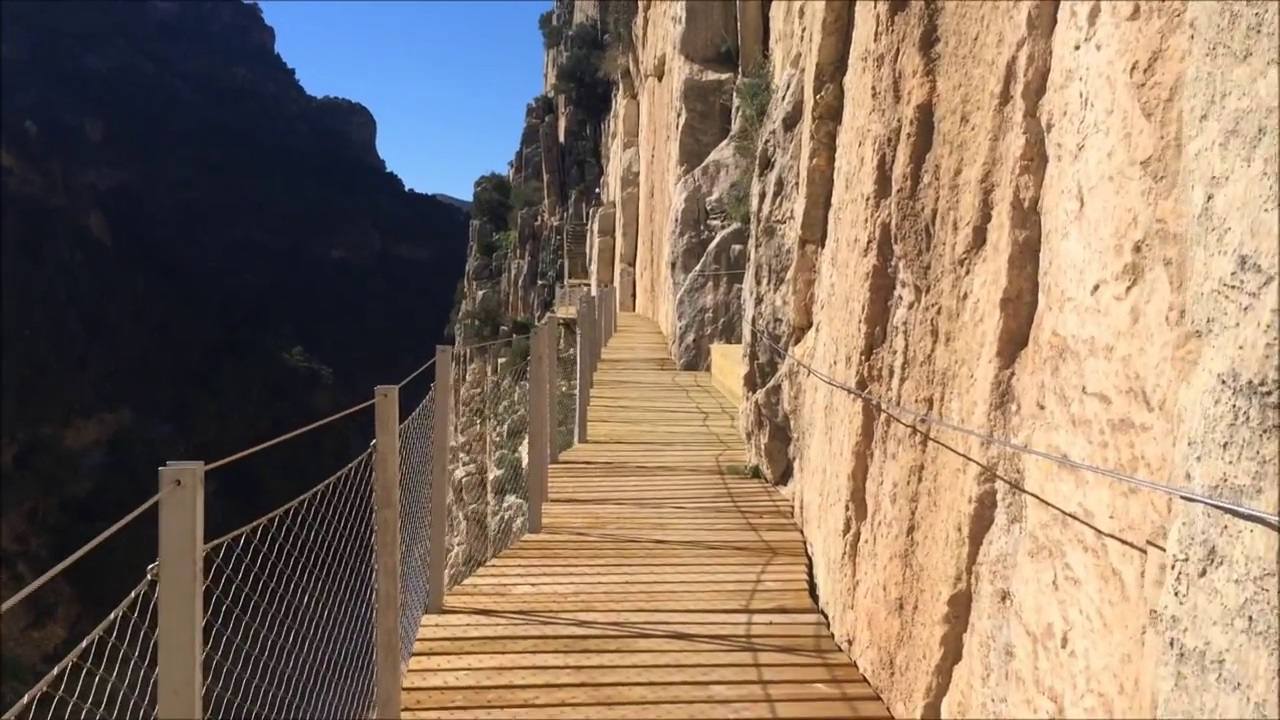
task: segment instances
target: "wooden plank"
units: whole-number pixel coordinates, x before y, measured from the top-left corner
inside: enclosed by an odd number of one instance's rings
[[[773,594],[766,596],[743,593],[738,598],[710,598],[641,600],[625,596],[605,596],[592,600],[576,598],[549,598],[543,596],[533,599],[519,598],[520,607],[529,611],[548,612],[562,609],[585,610],[656,610],[679,611],[734,610],[799,610],[813,605],[806,593]],[[478,610],[493,610],[509,607],[514,603],[510,598],[501,596],[485,598],[467,596],[455,602],[446,598],[446,608]]]
[[[478,708],[511,707],[543,708],[547,706],[593,704],[634,704],[660,700],[665,703],[718,701],[723,702],[752,702],[788,700],[872,700],[877,696],[864,682],[825,681],[820,682],[762,683],[758,682],[678,684],[590,684],[543,687],[505,687],[499,693],[490,688],[407,690],[404,705],[405,709],[436,708]]]
[[[465,585],[452,589],[455,596],[504,594],[518,595],[561,594],[568,596],[607,593],[634,593],[655,594],[704,593],[718,591],[762,591],[786,590],[807,592],[807,582],[801,578],[786,580],[746,579],[714,582],[693,579],[677,582],[646,581],[641,587],[632,581],[614,583],[594,582],[560,583],[541,582],[520,584],[506,583],[473,583],[469,580]]]
[[[720,702],[712,701],[701,703],[577,705],[531,709],[522,707],[504,708],[421,710],[406,710],[401,717],[425,720],[461,718],[484,720],[500,718],[521,718],[525,720],[611,720],[617,718],[642,718],[650,720],[721,720],[725,718],[750,719],[891,718],[879,700],[820,700],[776,701],[770,700],[757,702]]]
[[[523,555],[503,555],[483,568],[483,573],[496,573],[504,569],[518,569],[530,567],[573,567],[590,568],[594,566],[624,567],[628,568],[650,566],[672,567],[703,566],[711,562],[721,567],[774,568],[784,567],[804,569],[805,561],[802,555],[786,555],[774,553],[724,553],[688,551],[676,554],[636,553],[608,556],[577,557],[570,551],[545,551],[541,553],[530,552]]]
[[[789,551],[760,545],[754,547],[745,543],[716,545],[712,544],[649,548],[635,547],[600,547],[588,548],[586,542],[579,548],[565,546],[537,548],[518,548],[510,550],[508,560],[527,558],[570,558],[581,557],[585,552],[591,554],[596,564],[609,564],[601,562],[607,560],[634,560],[649,558],[656,560],[695,559],[705,561],[712,559],[764,561],[773,558],[792,558],[794,562],[804,563],[804,552],[799,547]]]
[[[533,582],[552,585],[567,583],[609,584],[614,583],[635,583],[637,574],[644,574],[643,583],[724,583],[766,581],[796,581],[807,584],[807,576],[798,565],[793,568],[780,568],[757,571],[747,570],[738,572],[726,571],[722,567],[714,565],[702,565],[692,572],[673,572],[662,569],[641,573],[629,568],[620,572],[616,569],[588,571],[582,568],[571,567],[563,571],[550,571],[538,568],[522,573],[509,572],[514,568],[488,568],[467,580],[465,584],[457,589],[464,590],[479,585],[524,585]],[[505,570],[501,574],[490,570]]]
[[[417,638],[424,639],[492,638],[506,641],[534,637],[590,637],[594,638],[692,636],[708,638],[724,637],[758,639],[769,639],[783,637],[814,637],[831,639],[827,627],[819,622],[807,624],[695,623],[608,624],[592,623],[561,623],[538,620],[521,624],[436,626],[420,628]]]
[[[412,655],[407,668],[411,671],[488,668],[504,668],[515,672],[525,668],[626,667],[640,669],[652,667],[719,666],[777,666],[825,664],[829,663],[848,664],[847,656],[839,652],[807,652],[742,650],[684,651],[675,652],[521,653],[475,653],[448,655]]]
[[[675,611],[628,612],[606,611],[581,611],[563,610],[551,613],[532,614],[523,612],[516,606],[500,613],[453,612],[437,615],[424,616],[421,623],[423,627],[520,624],[534,621],[592,623],[624,623],[633,624],[656,623],[748,623],[753,625],[796,624],[824,623],[822,616],[812,607],[803,611],[769,612],[723,611],[693,614]]]
[[[648,683],[708,683],[853,682],[864,681],[861,675],[850,663],[782,666],[758,666],[744,665],[687,667],[607,668],[580,668],[524,669],[517,673],[504,669],[410,671],[406,674],[404,684],[406,689],[461,687],[499,688],[532,686],[542,688],[570,685]]]
[[[607,637],[464,639],[442,639],[429,637],[415,641],[413,653],[417,655],[439,655],[500,653],[621,652],[668,652],[726,650],[734,651],[745,650],[765,652],[826,653],[839,651],[830,637],[801,636],[768,638],[710,637],[694,635],[679,637],[633,637],[619,636]]]

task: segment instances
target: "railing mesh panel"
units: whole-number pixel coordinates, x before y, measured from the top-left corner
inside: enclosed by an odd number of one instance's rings
[[[125,600],[37,685],[23,696],[3,717],[34,720],[48,718],[156,718],[155,682],[156,678],[156,581],[149,576],[127,595]]]
[[[374,554],[373,503],[373,448],[335,475],[280,510],[205,547],[204,702],[208,717],[368,717],[373,695]]]
[[[470,507],[462,518],[453,519],[466,525],[464,532],[468,540],[465,551],[457,553],[449,572],[449,587],[462,582],[484,564],[513,543],[527,531],[528,501],[528,358],[485,376],[477,407],[463,416],[458,429],[459,445],[454,449],[458,456],[458,466],[465,468],[466,483],[484,486],[484,497]]]
[[[399,431],[400,453],[400,619],[402,663],[407,663],[412,654],[419,624],[426,608],[429,589],[427,561],[429,553],[430,488],[433,451],[433,427],[435,411],[434,387],[422,402],[402,423]]]

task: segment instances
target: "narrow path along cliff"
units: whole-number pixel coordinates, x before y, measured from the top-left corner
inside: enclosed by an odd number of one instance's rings
[[[543,532],[529,534],[447,594],[444,613],[425,615],[404,679],[403,718],[707,718],[890,717],[884,705],[838,646],[810,597],[804,543],[781,493],[758,479],[743,477],[744,445],[735,426],[736,408],[713,386],[709,372],[677,372],[657,325],[638,315],[621,314],[617,333],[603,352],[591,396],[589,441],[565,452],[551,469]]]

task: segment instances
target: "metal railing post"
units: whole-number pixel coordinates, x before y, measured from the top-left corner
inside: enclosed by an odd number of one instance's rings
[[[374,494],[375,508],[375,652],[375,709],[377,718],[398,718],[400,714],[400,671],[401,657],[399,625],[400,621],[400,487],[399,406],[398,385],[379,385],[375,389]]]
[[[601,353],[601,343],[602,327],[601,323],[603,311],[601,299],[599,295],[593,295],[591,300],[592,340],[592,357],[591,372],[592,386],[594,386],[594,376],[599,364]]]
[[[607,305],[605,292],[603,287],[596,297],[596,325],[597,329],[596,340],[597,349],[596,356],[596,367],[598,367],[606,331]]]
[[[558,397],[559,387],[559,355],[558,351],[559,337],[559,325],[557,316],[552,314],[548,316],[548,325],[546,335],[544,339],[544,349],[549,374],[547,386],[547,395],[549,422],[549,437],[548,460],[549,464],[557,463],[559,456],[559,401]]]
[[[452,393],[452,346],[438,345],[436,349],[434,393],[434,412],[432,434],[432,449],[430,483],[430,503],[428,533],[428,594],[427,613],[438,613],[442,611],[444,601],[449,488],[450,481],[449,468]]]
[[[170,462],[159,470],[159,487],[162,492],[158,505],[159,523],[157,609],[157,716],[161,718],[190,719],[202,718],[203,593],[204,493],[205,466],[203,462]]]
[[[575,444],[585,443],[587,439],[587,414],[591,381],[591,369],[593,352],[593,342],[591,338],[594,322],[592,317],[590,296],[584,294],[579,298],[577,324],[577,355],[575,429]]]
[[[610,316],[611,309],[610,292],[610,288],[602,288],[601,295],[601,303],[602,307],[601,320],[601,348],[607,345],[610,334],[610,325],[611,321]]]
[[[539,533],[542,529],[542,513],[548,470],[548,420],[547,401],[548,377],[547,357],[543,347],[549,329],[545,323],[534,327],[530,345],[530,356],[528,406],[529,485],[528,532]]]
[[[604,341],[606,346],[613,336],[616,325],[616,288],[610,287],[605,290],[606,298],[606,327]]]

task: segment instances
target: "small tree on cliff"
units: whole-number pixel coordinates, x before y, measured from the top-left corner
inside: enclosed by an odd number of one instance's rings
[[[556,93],[567,97],[569,103],[580,110],[595,123],[601,122],[609,110],[612,88],[610,80],[603,72],[605,48],[598,28],[590,24],[582,23],[574,27],[568,38],[569,48],[557,70],[554,88]]]
[[[539,16],[538,23],[543,39],[545,49],[551,49],[559,45],[563,37],[563,27],[555,21],[554,14],[554,10],[548,10]]]
[[[498,173],[489,173],[479,177],[474,183],[473,194],[472,217],[479,221],[486,222],[496,233],[509,228],[508,218],[512,208],[512,187],[508,177]]]

